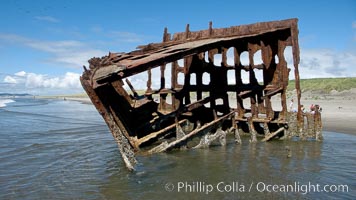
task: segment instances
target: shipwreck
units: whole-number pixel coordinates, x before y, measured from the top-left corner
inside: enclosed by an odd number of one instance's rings
[[[89,59],[89,70],[84,65],[84,72],[80,79],[83,87],[108,126],[119,148],[123,160],[128,168],[133,170],[137,161],[135,155],[141,153],[154,153],[168,151],[174,149],[207,147],[214,142],[225,146],[227,135],[231,134],[237,143],[241,143],[241,135],[247,134],[250,142],[267,141],[276,138],[310,138],[321,139],[321,119],[320,112],[304,113],[301,108],[301,91],[298,65],[300,60],[299,53],[297,18],[278,21],[266,22],[223,28],[213,28],[211,21],[207,30],[191,31],[188,24],[185,31],[171,35],[165,27],[162,42],[144,45],[129,53],[110,53],[105,57]],[[294,73],[296,98],[296,109],[293,113],[287,109],[287,89],[290,73]],[[291,49],[292,64],[288,64],[285,54],[286,47]],[[144,83],[144,88],[137,88],[137,81]],[[277,98],[279,110],[273,109]],[[246,55],[247,62],[241,58]]]

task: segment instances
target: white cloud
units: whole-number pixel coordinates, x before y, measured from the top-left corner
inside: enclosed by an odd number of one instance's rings
[[[44,21],[52,23],[56,23],[60,22],[60,20],[51,16],[36,16],[35,19],[40,21]]]
[[[8,87],[1,88],[0,92],[24,92],[29,93],[36,94],[43,93],[41,94],[62,93],[82,92],[83,91],[79,80],[80,74],[71,72],[68,72],[63,75],[57,76],[50,76],[43,74],[39,74],[28,72],[22,71],[12,75],[6,75],[1,83],[2,84],[6,84]]]
[[[10,76],[6,76],[3,81],[5,83],[16,84],[17,82],[15,78],[14,80],[14,78]]]
[[[95,56],[100,56],[108,53],[94,48],[93,48],[82,42],[74,40],[49,41],[36,40],[28,38],[13,34],[0,34],[0,41],[6,42],[10,42],[22,45],[41,51],[46,52],[51,54],[51,56],[45,60],[50,63],[54,63],[57,64],[64,65],[75,68],[80,68],[84,65],[88,65],[87,60]]]
[[[93,58],[91,57],[104,55],[108,52],[106,52],[88,47],[84,43],[77,41],[69,40],[64,41],[58,41],[54,42],[44,41],[32,41],[27,43],[27,45],[33,48],[46,52],[52,53],[54,55],[47,61],[57,63],[66,64],[73,67],[77,68],[81,68],[83,65],[87,64],[88,59]]]
[[[56,55],[57,56],[50,59],[53,62],[62,63],[70,65],[76,68],[80,68],[84,65],[87,65],[89,59],[93,57],[97,57],[102,56],[107,54],[108,53],[100,50],[91,50],[89,49],[87,50],[69,51],[60,53]]]
[[[76,89],[81,88],[81,85],[79,80],[80,74],[69,72],[67,72],[64,76],[56,77],[51,77],[42,74],[28,73],[27,74],[25,78],[25,87],[28,88],[40,88],[61,89]]]
[[[79,80],[80,80],[80,74],[69,72],[67,72],[64,77],[60,80],[59,87],[62,88],[81,88],[81,84]]]
[[[28,73],[28,75],[26,77],[26,82],[25,84],[26,88],[38,88],[43,86],[44,80],[44,75],[39,75],[32,73]]]
[[[51,53],[58,53],[65,52],[69,50],[76,49],[85,46],[84,44],[78,41],[71,40],[57,41],[39,41],[31,40],[27,42],[26,45],[31,47],[35,49]]]
[[[341,77],[356,77],[356,68],[353,67],[356,62],[356,52],[350,51],[339,51],[331,49],[308,49],[300,48],[300,56],[299,73],[301,79],[316,78]],[[289,75],[290,79],[294,79],[294,71],[292,50],[289,46],[284,53],[288,66],[291,70]]]
[[[314,78],[337,77],[356,77],[356,71],[354,65],[356,62],[356,52],[340,52],[335,50],[329,49],[301,49],[300,74],[301,78]]]
[[[26,72],[25,71],[21,71],[14,74],[17,76],[21,76],[22,77],[26,75]]]

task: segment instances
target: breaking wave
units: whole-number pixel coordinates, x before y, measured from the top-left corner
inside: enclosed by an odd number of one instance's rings
[[[0,107],[6,107],[7,104],[15,102],[14,100],[10,99],[0,99]]]

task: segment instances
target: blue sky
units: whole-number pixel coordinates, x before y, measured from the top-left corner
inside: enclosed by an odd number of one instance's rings
[[[208,28],[209,21],[213,21],[213,27],[217,28],[233,26],[258,22],[294,18],[299,18],[299,39],[301,54],[300,74],[302,78],[327,77],[356,77],[356,1],[341,0],[337,1],[243,1],[184,1],[99,1],[89,0],[85,1],[63,0],[54,1],[40,0],[33,1],[23,0],[3,0],[1,6],[0,19],[0,92],[26,92],[34,94],[50,94],[79,93],[83,91],[78,79],[82,71],[82,66],[87,64],[88,59],[95,56],[100,57],[105,55],[109,52],[126,52],[134,50],[138,45],[161,41],[164,27],[168,27],[170,33],[183,32],[188,22],[192,31]]]

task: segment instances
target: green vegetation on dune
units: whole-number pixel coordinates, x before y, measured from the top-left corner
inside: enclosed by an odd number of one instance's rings
[[[330,91],[335,90],[340,92],[341,91],[348,90],[354,88],[356,88],[356,77],[351,77],[349,78],[325,78],[305,79],[301,79],[300,82],[301,90],[304,91],[320,91],[329,93]],[[295,87],[295,80],[289,80],[288,90],[293,90]]]

